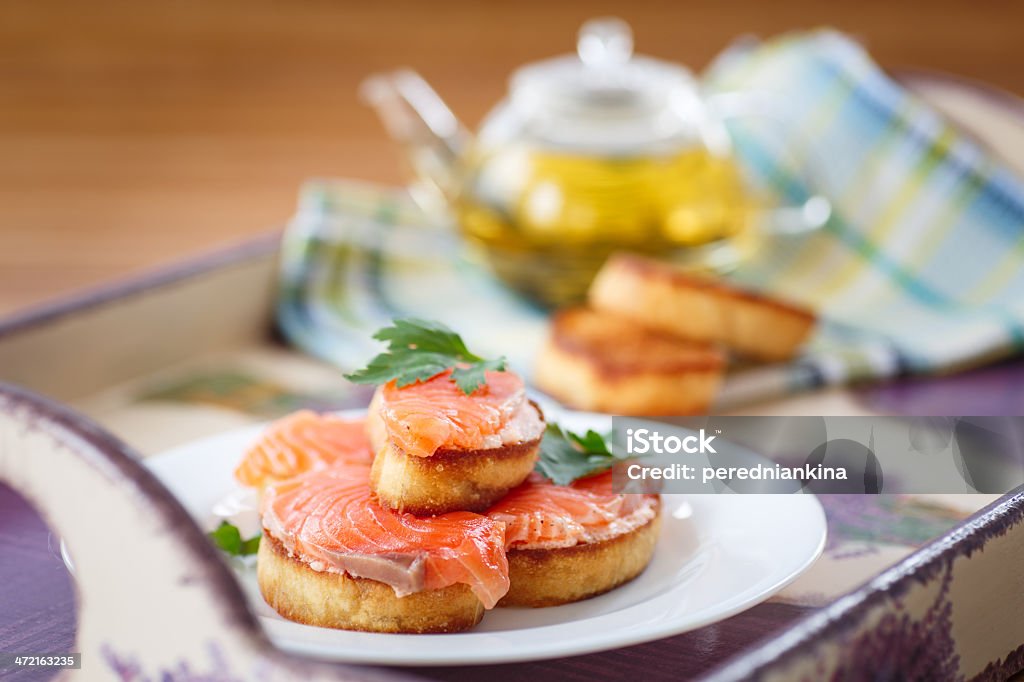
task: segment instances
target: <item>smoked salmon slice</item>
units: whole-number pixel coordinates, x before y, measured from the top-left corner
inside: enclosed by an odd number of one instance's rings
[[[486,371],[486,383],[467,396],[450,378],[451,369],[426,380],[399,389],[393,380],[379,389],[371,410],[380,420],[388,440],[407,455],[429,457],[442,448],[465,450],[489,449],[525,439],[514,425],[533,415],[527,400],[523,381],[515,373],[504,371]]]
[[[574,481],[570,486],[557,485],[536,472],[486,512],[490,518],[504,524],[506,549],[536,549],[568,547],[583,543],[598,542],[633,530],[645,524],[657,514],[658,495],[618,494],[612,491],[612,473],[609,471]]]
[[[369,465],[336,463],[330,467],[271,485],[265,490],[261,506],[264,529],[315,570],[330,570],[390,584],[398,597],[424,590],[441,589],[459,582],[468,585],[486,609],[492,608],[509,589],[508,563],[504,550],[504,532],[501,524],[484,516],[468,512],[457,512],[422,518],[385,509],[375,501],[369,487]]]
[[[235,470],[235,478],[244,485],[259,488],[269,483],[284,480],[309,471],[316,470],[338,463],[355,463],[369,465],[372,461],[371,447],[367,438],[364,419],[349,420],[330,415],[320,415],[304,409],[271,424],[256,443],[248,450]]]

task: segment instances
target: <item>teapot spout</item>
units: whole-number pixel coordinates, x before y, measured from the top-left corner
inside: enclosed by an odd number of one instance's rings
[[[399,70],[394,72],[371,75],[360,85],[361,98],[376,110],[390,136],[402,146],[417,180],[415,197],[422,204],[430,204],[424,208],[437,209],[448,204],[458,192],[461,161],[472,136],[437,94],[420,75],[410,70]]]

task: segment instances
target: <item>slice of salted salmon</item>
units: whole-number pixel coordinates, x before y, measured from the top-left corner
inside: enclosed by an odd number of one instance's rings
[[[602,541],[633,530],[643,525],[656,515],[658,497],[654,495],[624,494],[614,493],[612,487],[612,472],[607,472],[577,480],[568,486],[557,485],[537,473],[533,473],[527,481],[513,490],[486,513],[489,517],[504,524],[507,549],[535,549],[568,547],[583,543]]]
[[[374,500],[369,488],[369,466],[356,464],[336,464],[330,467],[267,487],[261,507],[264,529],[316,570],[333,570],[390,584],[399,597],[423,590],[440,589],[459,582],[468,585],[486,609],[492,608],[509,589],[508,563],[504,551],[503,525],[483,516],[465,511],[421,518],[383,508]]]
[[[387,439],[406,454],[421,457],[431,456],[440,448],[467,450],[496,448],[520,437],[515,429],[506,429],[517,413],[529,407],[522,379],[512,372],[486,372],[486,383],[468,396],[452,381],[449,370],[428,380],[400,388],[392,381],[379,388],[374,408],[382,423]]]
[[[320,415],[308,410],[303,410],[273,422],[247,452],[235,470],[235,478],[244,485],[258,487],[337,463],[371,464],[372,460],[371,448],[367,438],[364,419],[349,420],[330,415]]]

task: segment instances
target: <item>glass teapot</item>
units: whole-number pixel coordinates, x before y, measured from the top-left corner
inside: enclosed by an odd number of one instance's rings
[[[369,77],[362,86],[363,97],[377,109],[390,135],[403,145],[416,177],[412,194],[427,211],[453,217],[467,241],[502,281],[528,297],[552,306],[580,301],[596,271],[612,252],[626,250],[669,258],[696,270],[727,270],[751,255],[763,233],[765,204],[745,183],[731,153],[730,139],[721,118],[701,95],[693,75],[681,65],[633,54],[632,30],[622,20],[607,18],[585,22],[578,35],[577,53],[522,66],[512,75],[508,96],[487,115],[476,135],[469,133],[426,82],[408,69]],[[820,199],[816,211],[798,210],[796,230],[811,229],[828,218]]]

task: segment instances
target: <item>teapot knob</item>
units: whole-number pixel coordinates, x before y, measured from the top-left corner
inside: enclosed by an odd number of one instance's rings
[[[588,20],[582,25],[578,34],[577,51],[579,58],[586,66],[598,68],[620,65],[629,61],[633,52],[633,38],[632,31],[628,23],[621,19],[613,17],[604,17]]]

